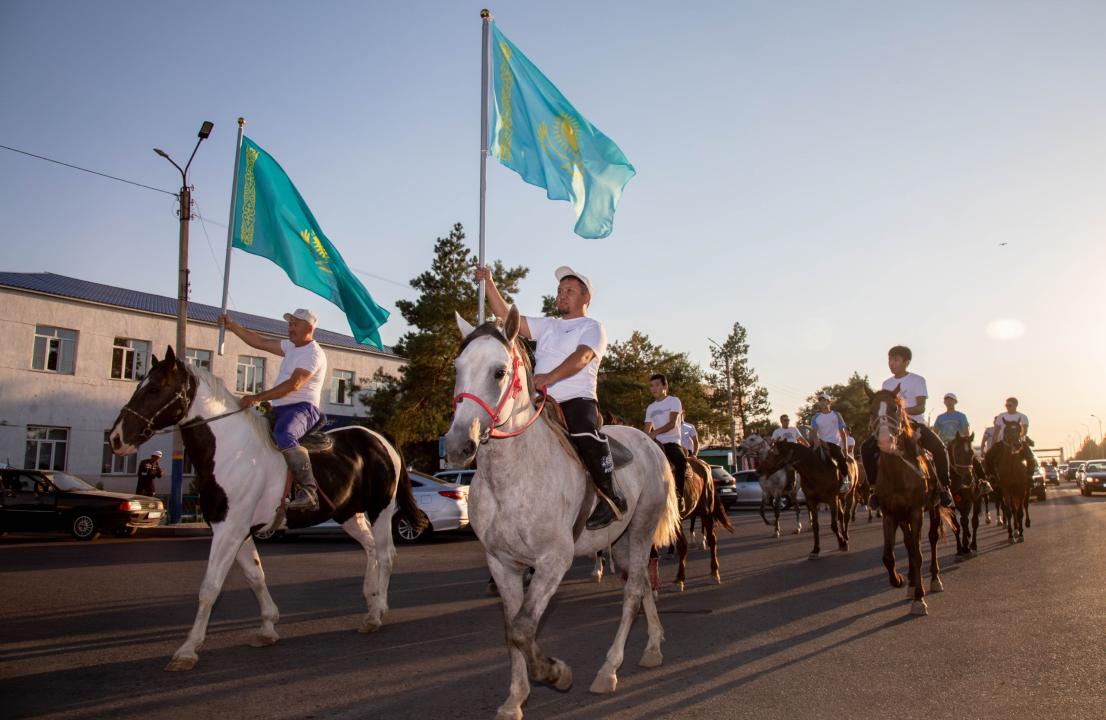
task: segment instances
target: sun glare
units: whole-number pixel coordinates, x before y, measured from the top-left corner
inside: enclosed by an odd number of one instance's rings
[[[1023,322],[1019,320],[1011,318],[1004,318],[991,321],[986,328],[986,333],[990,338],[998,340],[1013,340],[1022,337],[1025,333],[1026,328]]]

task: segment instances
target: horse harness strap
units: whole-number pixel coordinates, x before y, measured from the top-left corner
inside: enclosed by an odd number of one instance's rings
[[[527,430],[541,415],[548,397],[548,390],[544,386],[541,390],[542,400],[536,411],[521,429],[510,432],[502,432],[497,429],[510,421],[512,416],[502,419],[500,414],[508,401],[516,398],[522,392],[522,378],[519,372],[520,359],[516,348],[512,347],[511,352],[512,360],[511,379],[497,406],[494,410],[481,398],[473,393],[463,392],[456,395],[453,400],[454,414],[458,404],[467,398],[472,400],[490,416],[491,422],[485,441],[491,438],[508,438],[518,436]]]
[[[163,432],[170,432],[171,428],[159,432],[154,429],[155,422],[161,414],[179,401],[181,405],[182,415],[186,413],[191,403],[188,396],[191,387],[191,383],[184,383],[172,397],[148,418],[130,407],[129,403],[123,406],[122,411],[131,414],[147,425],[140,434],[144,434],[148,438]]]

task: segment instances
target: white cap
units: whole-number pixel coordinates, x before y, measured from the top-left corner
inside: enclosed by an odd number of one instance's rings
[[[159,450],[152,452],[152,457],[157,457],[159,458],[163,456],[163,452]]]
[[[317,316],[309,309],[300,308],[291,313],[285,313],[283,317],[286,321],[290,321],[293,319],[297,319],[308,322],[313,328],[317,322]]]
[[[821,392],[817,394],[816,398],[819,400],[826,399],[824,400],[829,400],[831,399],[829,395],[825,392]]]
[[[950,392],[944,395],[944,399],[951,399],[958,402],[958,398],[957,397],[954,393]]]
[[[589,295],[594,295],[593,288],[590,280],[585,276],[575,271],[570,266],[559,266],[555,272],[555,276],[558,281],[570,276],[579,279],[585,286]]]

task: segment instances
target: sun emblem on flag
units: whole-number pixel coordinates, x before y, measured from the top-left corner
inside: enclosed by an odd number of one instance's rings
[[[329,266],[329,255],[315,232],[310,229],[306,229],[300,232],[300,237],[307,246],[318,268],[323,271],[329,273],[333,273]]]
[[[568,113],[560,113],[553,121],[552,131],[544,121],[538,125],[538,139],[541,146],[546,153],[560,162],[563,170],[571,174],[577,169],[582,167],[582,158],[579,142],[579,136],[580,126],[578,118]]]

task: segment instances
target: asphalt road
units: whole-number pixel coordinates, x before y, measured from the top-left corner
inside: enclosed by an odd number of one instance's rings
[[[1010,546],[994,526],[982,525],[979,557],[956,563],[951,539],[943,545],[945,593],[929,596],[929,616],[909,617],[905,591],[890,588],[879,560],[882,543],[878,523],[854,525],[851,550],[808,562],[809,533],[774,539],[753,512],[734,513],[737,532],[721,539],[722,585],[709,582],[705,552],[694,551],[685,593],[666,585],[658,602],[666,634],[663,667],[646,670],[635,665],[644,645],[644,620],[640,616],[631,635],[617,693],[599,697],[586,691],[614,635],[622,587],[617,578],[594,584],[587,561],[578,559],[555,598],[539,636],[545,649],[573,666],[576,684],[567,694],[536,685],[525,709],[527,718],[1004,718],[1106,718],[1106,645],[1102,627],[1106,617],[1106,497],[1080,498],[1067,483],[1044,504],[1034,503],[1026,543]],[[482,549],[470,534],[455,534],[399,550],[385,626],[375,635],[358,635],[364,558],[356,544],[336,538],[309,538],[262,547],[262,558],[274,598],[281,610],[281,643],[261,650],[247,646],[258,621],[256,603],[236,569],[227,581],[196,669],[185,674],[161,671],[191,624],[208,545],[205,538],[141,538],[80,543],[63,538],[0,537],[0,716],[62,718],[491,718],[505,696],[508,678],[499,601],[486,595]],[[675,567],[666,560],[661,573],[670,581]]]

